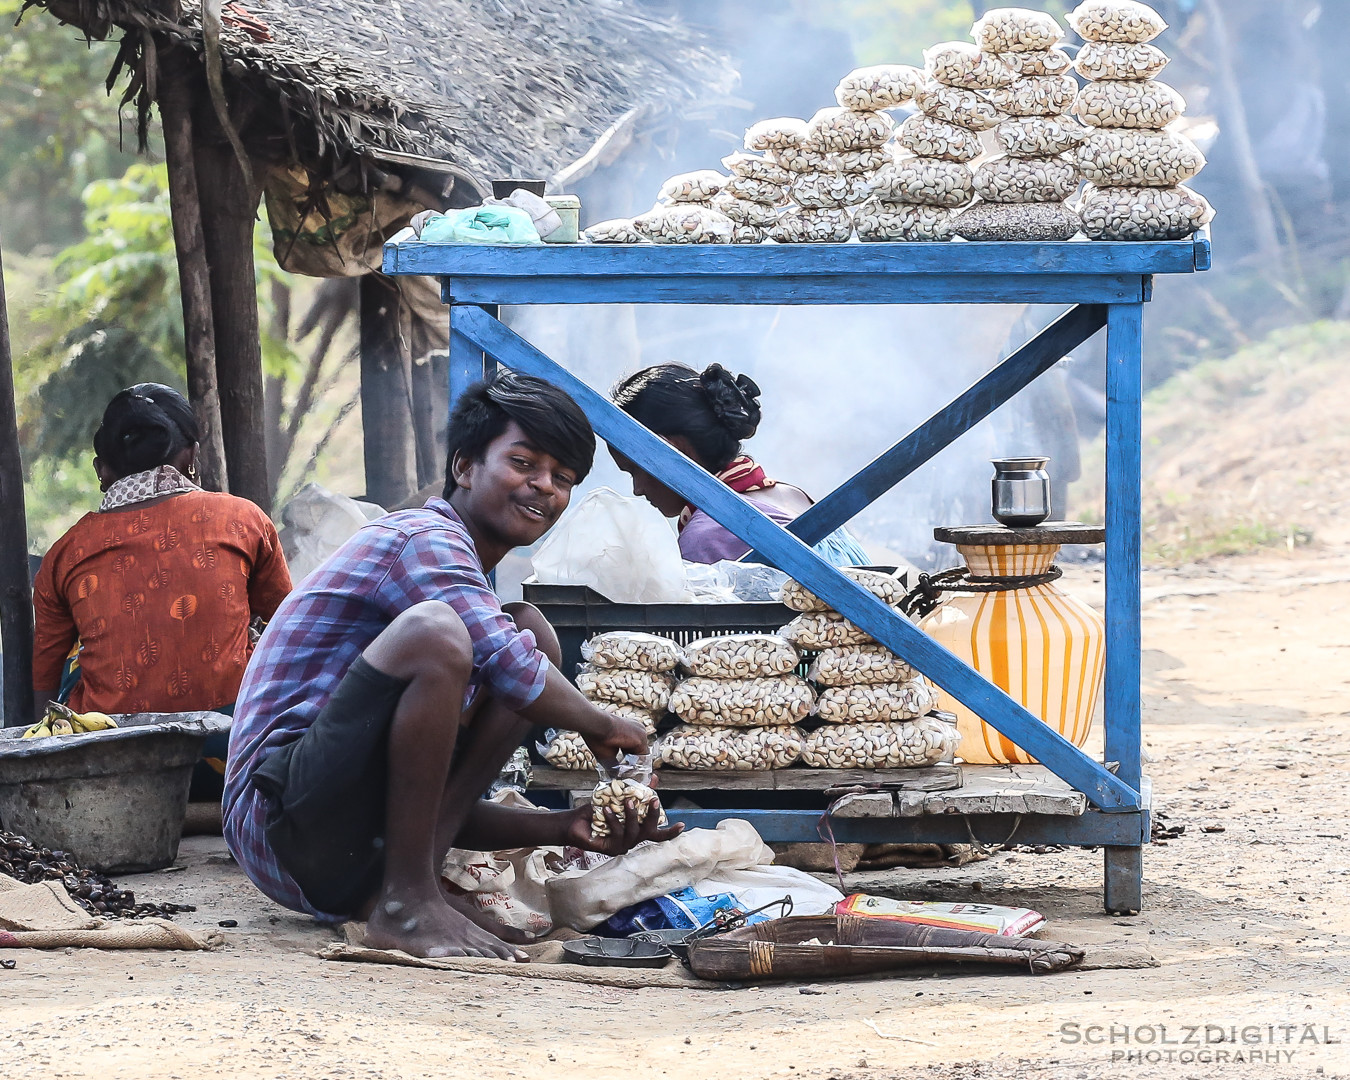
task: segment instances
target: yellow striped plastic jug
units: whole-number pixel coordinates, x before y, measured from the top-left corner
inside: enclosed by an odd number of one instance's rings
[[[1105,623],[1097,612],[1051,583],[1009,590],[974,594],[950,593],[919,623],[922,629],[1079,748],[1089,736],[1104,669]],[[1060,544],[1030,543],[998,545],[957,545],[971,575],[981,577],[1020,577],[1046,573],[1051,567]],[[957,753],[970,764],[1029,764],[1035,759],[942,690],[938,708],[955,713],[962,738]]]

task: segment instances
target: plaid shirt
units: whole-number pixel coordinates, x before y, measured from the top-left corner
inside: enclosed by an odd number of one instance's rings
[[[334,922],[338,917],[313,910],[268,845],[265,828],[273,802],[252,785],[253,772],[269,754],[299,738],[309,728],[355,659],[402,612],[421,601],[438,600],[449,604],[463,621],[473,642],[473,675],[468,697],[483,685],[508,706],[524,708],[543,691],[549,664],[530,631],[519,631],[490,588],[469,533],[449,503],[434,497],[421,509],[395,512],[362,527],[283,601],[256,646],[242,683],[232,726],[223,801],[225,838],[237,861],[263,893],[285,906]]]

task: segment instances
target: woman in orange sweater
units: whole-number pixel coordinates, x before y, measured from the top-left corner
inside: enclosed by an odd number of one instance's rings
[[[269,619],[292,585],[275,528],[262,509],[245,499],[201,490],[195,482],[199,429],[187,400],[169,387],[146,382],[122,391],[110,401],[94,439],[94,467],[105,495],[98,510],[81,518],[46,554],[34,584],[35,636],[33,671],[39,713],[57,693],[67,655],[78,640],[81,678],[68,697],[70,708],[114,713],[163,712],[232,709],[252,647],[248,630],[253,617]]]

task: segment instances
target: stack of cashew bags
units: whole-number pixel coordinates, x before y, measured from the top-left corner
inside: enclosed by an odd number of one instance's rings
[[[977,156],[981,147],[973,127],[962,127],[920,111],[902,122],[887,150],[886,160],[871,178],[869,198],[858,207],[854,218],[859,239],[867,241],[898,240],[944,240],[952,238],[951,222],[952,210],[970,200],[970,170],[965,163]],[[899,65],[884,65],[854,70],[841,81],[835,92],[839,103],[865,101],[890,102],[882,107],[893,108],[924,96],[928,88],[923,71]]]
[[[968,78],[982,77],[983,86],[975,87],[1002,116],[992,133],[1000,152],[981,161],[974,170],[973,185],[980,201],[960,215],[955,225],[956,233],[970,240],[1068,240],[1079,230],[1078,218],[1063,204],[1078,188],[1080,178],[1075,162],[1066,154],[1087,136],[1087,129],[1067,115],[1079,88],[1071,72],[1071,58],[1059,45],[1065,33],[1051,15],[1025,9],[1007,8],[990,11],[973,26],[972,33],[979,43],[976,53],[965,52]],[[929,66],[947,56],[946,69],[962,70],[950,57],[972,47],[954,43],[930,50]]]
[[[1085,40],[1074,65],[1079,74],[1090,81],[1078,94],[1074,112],[1094,131],[1078,148],[1078,165],[1089,182],[1078,204],[1083,230],[1091,239],[1137,241],[1179,239],[1189,235],[1214,217],[1206,199],[1183,184],[1203,168],[1206,158],[1188,137],[1167,127],[1184,114],[1186,102],[1174,88],[1155,78],[1169,62],[1166,53],[1149,43],[1166,29],[1166,22],[1149,6],[1124,0],[1086,0],[1068,16],[1073,28]]]
[[[907,664],[796,581],[787,582],[780,597],[785,605],[802,613],[781,631],[802,649],[819,650],[807,676],[820,686],[815,716],[824,723],[804,739],[800,758],[806,766],[839,769],[875,769],[925,766],[950,756],[960,737],[954,726],[940,717],[927,715],[937,699],[930,685]],[[900,580],[885,572],[847,567],[843,572],[889,606],[896,606],[905,594]]]
[[[869,241],[1068,240],[1081,230],[1091,239],[1154,240],[1183,238],[1210,220],[1213,213],[1203,198],[1182,185],[1205,165],[1203,155],[1188,138],[1167,126],[1185,110],[1180,94],[1154,78],[1169,60],[1151,41],[1167,27],[1155,10],[1135,0],[1083,0],[1068,19],[1085,43],[1075,60],[1060,46],[1066,33],[1051,14],[1026,8],[996,8],[985,13],[970,30],[975,43],[949,40],[924,51],[924,69],[891,63],[854,70],[835,87],[836,107],[822,109],[809,120],[784,116],[756,122],[745,133],[744,148],[721,159],[728,174],[707,170],[680,174],[665,182],[657,205],[645,215],[599,223],[585,232],[591,242],[724,243]],[[1068,206],[1084,175],[1090,183],[1075,209]],[[917,109],[899,122],[889,112],[911,104]],[[1081,91],[1072,71],[1090,81]]]
[[[767,238],[778,217],[778,207],[784,200],[793,175],[769,156],[737,151],[723,158],[722,163],[730,173],[722,190],[713,200],[712,207],[733,222],[732,241],[736,243],[758,243]]]
[[[815,695],[808,683],[794,671],[802,661],[796,648],[781,636],[762,634],[734,634],[699,639],[684,646],[686,678],[675,687],[668,707],[683,723],[662,737],[657,753],[662,767],[695,770],[728,771],[756,771],[788,767],[799,758],[803,736],[795,724],[808,716],[815,703]]]
[[[585,661],[578,672],[576,684],[584,696],[608,712],[643,723],[649,735],[655,735],[657,724],[665,714],[675,682],[674,672],[684,658],[680,647],[669,639],[641,632],[609,632],[597,635],[582,644],[582,655]],[[543,759],[558,769],[581,770],[595,769],[598,765],[584,740],[575,732],[550,729],[539,749]]]
[[[872,70],[878,77],[841,85],[836,91],[838,106],[819,110],[805,125],[805,133],[798,143],[773,152],[795,174],[789,189],[789,203],[770,232],[773,239],[786,242],[847,240],[853,233],[852,208],[869,198],[876,173],[891,160],[885,147],[893,131],[894,117],[882,110],[900,105],[912,95],[915,73],[909,68],[889,68],[884,71]],[[796,122],[779,121],[780,134],[795,128]]]

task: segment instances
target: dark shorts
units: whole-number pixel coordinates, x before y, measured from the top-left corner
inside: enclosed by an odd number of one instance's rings
[[[313,908],[331,915],[355,915],[378,892],[383,879],[386,806],[388,786],[388,735],[397,704],[409,681],[391,677],[358,657],[309,729],[297,740],[270,755],[254,772],[254,785],[271,800],[272,810],[266,825],[267,842]]]

